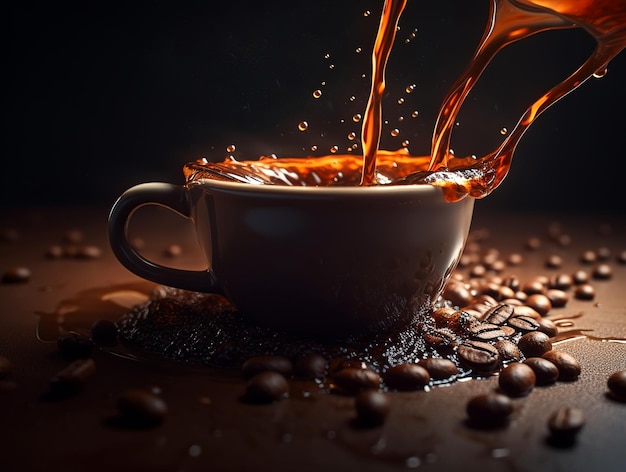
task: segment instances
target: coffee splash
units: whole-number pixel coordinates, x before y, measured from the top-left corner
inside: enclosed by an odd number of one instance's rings
[[[322,157],[280,158],[264,157],[256,161],[237,161],[233,157],[217,164],[204,159],[185,165],[184,173],[188,183],[195,183],[207,178],[256,184],[312,186],[342,185],[347,186],[426,184],[440,186],[449,202],[466,197],[483,198],[496,189],[508,174],[515,148],[528,128],[545,110],[593,76],[603,75],[609,62],[626,47],[626,3],[620,0],[584,0],[573,2],[562,0],[491,0],[489,18],[481,40],[470,63],[453,85],[441,106],[434,130],[429,156],[411,156],[406,149],[398,151],[382,151],[379,147],[382,124],[382,100],[385,89],[385,71],[388,58],[394,43],[399,20],[407,0],[385,0],[372,55],[372,76],[371,89],[363,120],[361,141],[363,156],[331,155]],[[450,146],[454,125],[463,103],[492,59],[506,46],[541,32],[569,28],[583,28],[596,40],[596,48],[586,62],[568,77],[543,95],[531,105],[497,148],[481,157],[457,157],[451,153]]]

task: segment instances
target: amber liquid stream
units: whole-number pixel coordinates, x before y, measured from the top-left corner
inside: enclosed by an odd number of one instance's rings
[[[216,164],[203,159],[186,165],[183,170],[188,183],[196,183],[208,178],[249,183],[306,186],[350,186],[418,184],[441,186],[448,201],[455,201],[468,196],[480,199],[491,193],[508,174],[515,149],[526,130],[545,110],[594,75],[603,73],[610,61],[626,47],[626,3],[622,0],[491,0],[489,18],[481,40],[469,65],[456,81],[441,105],[433,136],[430,156],[411,156],[405,151],[384,151],[379,149],[382,121],[382,100],[385,89],[385,72],[400,17],[407,0],[386,0],[384,6],[372,55],[372,78],[370,95],[364,115],[361,139],[364,156],[344,155],[301,158],[262,158],[256,161],[239,161],[231,159]],[[482,157],[456,157],[449,152],[454,124],[464,101],[491,60],[506,46],[543,31],[575,27],[584,29],[596,40],[596,48],[586,62],[568,77],[536,100],[524,113],[516,125],[497,148]]]

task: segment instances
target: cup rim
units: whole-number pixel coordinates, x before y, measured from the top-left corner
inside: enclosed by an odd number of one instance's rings
[[[234,182],[215,179],[202,178],[185,184],[190,188],[197,186],[206,187],[236,192],[278,194],[327,196],[336,195],[409,194],[427,196],[438,194],[443,197],[443,189],[434,185],[425,184],[389,185],[384,184],[367,186],[307,186],[283,185],[279,184],[271,185],[259,183]]]

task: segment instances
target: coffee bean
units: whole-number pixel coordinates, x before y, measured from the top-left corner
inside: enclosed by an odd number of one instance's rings
[[[515,291],[519,290],[521,283],[519,277],[515,276],[516,275],[512,275],[507,277],[507,278],[503,280],[503,285],[508,287]]]
[[[259,355],[248,359],[243,363],[241,368],[244,378],[250,378],[262,372],[271,371],[279,373],[288,378],[293,372],[294,367],[292,361],[284,356],[276,355]]]
[[[498,368],[500,360],[497,349],[491,344],[479,341],[467,341],[459,346],[457,351],[459,359],[462,363],[476,372],[484,374],[494,372]]]
[[[486,312],[485,317],[485,322],[495,325],[501,325],[505,323],[514,313],[514,309],[513,305],[507,304],[499,304]]]
[[[357,412],[357,417],[360,424],[366,426],[377,426],[384,423],[391,409],[391,403],[387,394],[379,391],[368,389],[357,394],[355,400],[355,408]]]
[[[592,272],[592,278],[600,280],[607,280],[613,277],[613,272],[611,266],[607,264],[600,264],[594,268]]]
[[[507,263],[512,266],[517,266],[523,263],[523,256],[519,253],[513,253],[509,255],[507,259]]]
[[[597,261],[597,256],[595,252],[591,250],[586,250],[580,255],[579,260],[581,263],[585,264],[589,264],[593,263]]]
[[[51,247],[50,245],[46,251],[45,256],[45,257],[49,259],[59,259],[63,257],[65,255],[63,247],[59,245],[51,245]]]
[[[525,304],[523,304],[518,306],[514,306],[514,311],[513,316],[523,316],[532,318],[538,321],[542,319],[542,316],[533,308]]]
[[[566,306],[569,300],[569,296],[564,290],[558,289],[548,289],[546,293],[546,297],[548,298],[550,302],[552,307],[556,308],[560,308]]]
[[[280,373],[273,371],[264,371],[255,375],[249,379],[246,385],[245,395],[245,399],[251,402],[258,403],[271,403],[286,398],[289,392],[289,385],[287,379]]]
[[[431,313],[431,317],[432,317],[435,323],[435,328],[446,328],[458,315],[455,313],[458,311],[453,308],[447,307],[443,307],[435,310]]]
[[[438,380],[450,379],[458,374],[458,368],[451,360],[444,358],[427,358],[419,360],[418,364],[426,369],[430,375],[431,379]]]
[[[345,393],[353,395],[363,390],[370,389],[379,389],[381,380],[380,376],[375,372],[370,369],[364,369],[351,367],[347,367],[333,374],[332,379],[336,387]]]
[[[63,241],[67,243],[73,244],[77,244],[83,241],[84,237],[84,235],[82,231],[75,229],[71,229],[66,232],[63,237]]]
[[[408,391],[421,389],[430,383],[430,375],[426,368],[418,364],[405,363],[390,367],[383,375],[383,380],[387,387],[393,390]]]
[[[123,393],[117,400],[117,408],[125,424],[137,427],[152,427],[160,425],[164,420],[168,412],[168,407],[166,402],[158,395],[147,390],[139,389],[132,389]]]
[[[74,394],[80,391],[87,382],[92,378],[95,373],[95,362],[90,358],[76,360],[56,374],[52,379],[50,383],[50,389],[49,394],[51,398],[63,398]]]
[[[504,338],[506,336],[500,327],[494,324],[486,323],[481,323],[481,324],[471,327],[469,331],[470,336],[474,339],[480,341],[494,341],[498,339]]]
[[[545,286],[541,282],[534,280],[535,281],[530,281],[523,284],[521,288],[522,292],[529,296],[535,294],[543,294],[545,290]]]
[[[585,283],[586,284],[579,285],[576,289],[574,293],[575,298],[581,300],[593,300],[595,297],[595,290],[593,286]]]
[[[514,360],[517,361],[521,359],[521,353],[518,347],[514,342],[507,340],[499,340],[493,344],[497,350],[501,360],[505,362]]]
[[[453,306],[459,307],[463,307],[469,304],[472,299],[472,295],[470,291],[466,288],[464,284],[460,283],[450,283],[446,285],[442,294],[443,298],[451,302]]]
[[[508,396],[497,393],[488,393],[478,395],[470,399],[466,406],[466,411],[471,425],[482,427],[496,427],[505,425],[514,409],[512,401]]]
[[[535,237],[531,237],[525,242],[525,247],[530,250],[536,250],[540,248],[541,246],[541,241],[539,238]]]
[[[559,371],[556,365],[549,360],[539,357],[529,357],[523,363],[527,365],[534,371],[536,378],[536,385],[548,385],[554,383],[557,379],[559,375]]]
[[[626,250],[622,250],[616,257],[616,261],[621,264],[626,264]]]
[[[341,356],[332,359],[329,364],[328,368],[328,372],[331,377],[337,372],[345,368],[369,369],[369,367],[367,363],[361,360],[354,358],[346,358]]]
[[[561,273],[563,274],[559,274],[551,276],[547,287],[551,289],[566,290],[570,289],[573,284],[573,278],[568,274]]]
[[[422,334],[424,341],[430,346],[440,351],[450,351],[455,348],[458,344],[454,333],[447,329],[438,329],[425,331]]]
[[[590,279],[588,272],[584,270],[576,270],[572,276],[573,281],[575,285],[580,285],[588,283]]]
[[[478,278],[483,277],[487,274],[487,269],[482,265],[478,264],[478,265],[473,266],[469,273],[469,276],[473,278]]]
[[[611,250],[607,247],[601,247],[596,250],[597,257],[599,261],[608,261],[611,257]]]
[[[113,321],[101,319],[103,320],[96,320],[91,326],[91,337],[93,341],[99,344],[108,345],[115,345],[118,332],[118,330],[116,325]]]
[[[514,316],[509,319],[507,323],[511,326],[517,330],[522,332],[526,332],[538,330],[539,326],[539,322],[533,318],[526,316],[520,315],[522,316]]]
[[[7,377],[11,374],[12,370],[12,364],[8,358],[4,356],[0,356],[0,379],[3,379]]]
[[[552,344],[548,335],[540,331],[532,331],[522,335],[518,341],[518,347],[526,357],[540,357],[545,353],[552,349]]]
[[[68,358],[73,359],[88,358],[92,353],[94,344],[92,340],[82,334],[74,332],[70,332],[60,336],[57,340],[57,347],[62,356]]]
[[[611,394],[612,394],[613,398],[626,402],[626,370],[622,370],[613,373],[609,377],[607,381],[607,385]]]
[[[174,258],[179,256],[183,253],[181,246],[177,244],[170,244],[164,249],[163,254],[167,257]]]
[[[528,298],[526,301],[526,305],[532,308],[536,311],[542,316],[545,316],[552,308],[552,304],[549,298],[545,294],[541,293],[536,293],[528,296]]]
[[[532,390],[536,383],[536,375],[531,367],[522,363],[511,363],[501,370],[498,377],[498,384],[501,390],[508,395],[516,397],[528,395]]]
[[[580,363],[571,355],[562,351],[550,350],[542,355],[541,357],[550,361],[556,365],[559,371],[559,375],[558,380],[569,381],[576,380],[580,375],[582,368]]]
[[[100,258],[102,255],[102,250],[100,247],[92,245],[83,245],[78,247],[74,257],[78,259],[92,260]]]
[[[550,337],[555,337],[558,333],[558,328],[556,324],[551,320],[546,318],[541,318],[543,319],[538,320],[539,326],[538,330],[546,334]]]
[[[553,269],[560,268],[562,265],[563,261],[561,257],[558,255],[554,254],[549,256],[548,257],[545,262],[545,266],[548,268]]]
[[[328,360],[323,355],[316,353],[310,353],[300,358],[295,362],[294,369],[294,375],[299,378],[312,379],[321,379],[327,374],[328,368]]]
[[[30,280],[31,276],[31,271],[26,267],[20,266],[16,266],[10,268],[3,274],[1,279],[2,283],[9,284],[15,284],[26,283]]]
[[[548,428],[557,440],[564,440],[568,441],[574,438],[584,426],[586,421],[584,413],[581,409],[566,407],[562,407],[551,414],[548,420]]]

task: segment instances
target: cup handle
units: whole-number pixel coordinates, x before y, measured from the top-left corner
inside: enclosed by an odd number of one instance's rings
[[[128,270],[141,277],[153,282],[186,290],[213,293],[223,293],[214,275],[210,270],[188,270],[172,268],[155,263],[144,258],[131,245],[128,238],[128,224],[134,212],[143,205],[155,205],[164,207],[173,211],[186,218],[191,219],[192,203],[190,193],[186,187],[165,183],[144,183],[135,186],[124,192],[113,205],[109,215],[108,226],[109,242],[115,256]]]

